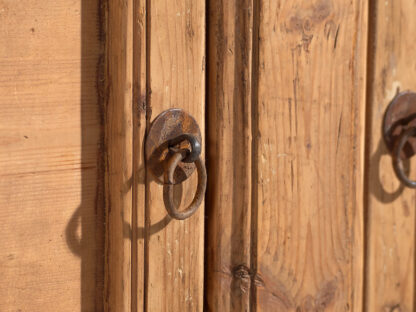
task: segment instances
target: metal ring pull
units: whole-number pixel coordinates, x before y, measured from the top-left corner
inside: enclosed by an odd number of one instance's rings
[[[145,154],[147,167],[152,174],[155,182],[163,185],[163,198],[166,209],[170,217],[180,220],[186,219],[193,215],[201,204],[205,193],[207,182],[207,176],[205,166],[200,157],[202,137],[200,129],[195,119],[186,112],[181,109],[174,108],[165,111],[158,115],[151,124],[146,139]],[[188,179],[193,173],[196,168],[198,176],[198,184],[196,188],[196,193],[190,205],[184,210],[179,211],[174,202],[174,185],[179,184]]]
[[[186,154],[185,158],[182,159],[182,162],[189,163],[196,162],[196,161],[201,153],[201,145],[197,137],[191,134],[187,133],[180,135],[169,141],[169,149],[174,150],[172,147],[179,144],[185,140],[189,142],[191,146],[191,151],[187,150],[186,149],[187,154]]]
[[[410,127],[402,133],[397,140],[392,153],[393,155],[393,166],[397,176],[401,182],[402,182],[407,186],[411,188],[416,188],[416,181],[411,180],[404,171],[402,159],[401,154],[404,147],[409,138],[416,135],[416,127]]]
[[[416,181],[411,180],[407,175],[408,174],[404,167],[403,160],[408,159],[416,154],[416,93],[411,91],[404,91],[396,94],[388,106],[384,115],[382,134],[387,148],[390,152],[392,156],[392,164],[397,177],[405,186],[412,188],[416,188]]]
[[[207,180],[206,171],[204,164],[200,157],[196,158],[195,164],[197,169],[198,177],[198,183],[196,193],[194,197],[190,206],[183,211],[178,211],[173,202],[174,173],[180,161],[183,161],[186,156],[187,155],[185,150],[181,150],[185,152],[185,154],[179,151],[174,153],[168,160],[166,164],[166,169],[164,173],[164,187],[163,194],[165,205],[169,215],[173,218],[180,220],[188,218],[194,214],[200,205],[203,199],[205,193]]]

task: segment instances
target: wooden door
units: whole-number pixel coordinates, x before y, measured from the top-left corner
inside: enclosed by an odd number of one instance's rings
[[[383,140],[381,128],[385,110],[398,92],[415,88],[416,70],[411,35],[416,29],[412,16],[416,9],[413,1],[323,1],[210,1],[208,25],[208,88],[207,93],[209,186],[207,198],[206,284],[205,293],[208,311],[415,311],[415,192],[401,185],[393,170],[391,158]]]
[[[411,0],[290,0],[177,0],[173,1],[127,0],[23,1],[2,0],[0,10],[0,311],[385,311],[415,311],[415,192],[398,182],[381,132],[384,111],[399,91],[416,90],[416,61],[413,56],[416,4]],[[182,221],[169,218],[163,199],[163,185],[156,182],[145,157],[146,136],[157,115],[170,108],[180,108],[191,114],[200,126],[208,183],[205,201],[194,216]],[[198,178],[195,174],[175,188],[175,199],[183,207],[192,202]]]
[[[216,128],[209,128],[211,137],[220,137],[210,156],[219,168],[211,177],[212,184],[208,194],[213,204],[208,214],[208,230],[220,235],[208,237],[208,253],[207,288],[207,302],[211,311],[233,310],[238,311],[361,311],[363,299],[363,263],[364,229],[363,208],[366,59],[368,10],[366,1],[271,1],[247,2],[245,7],[235,3],[217,1],[210,9],[216,28],[210,29],[211,64],[209,80],[210,118],[208,122],[217,124]],[[222,185],[229,185],[229,196],[224,196]],[[221,232],[220,228],[228,228],[226,233]],[[224,36],[231,40],[223,41]]]

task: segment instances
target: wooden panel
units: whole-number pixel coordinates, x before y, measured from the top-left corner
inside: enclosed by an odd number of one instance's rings
[[[207,270],[207,305],[210,310],[306,311],[310,310],[357,311],[362,308],[363,272],[363,175],[367,26],[367,5],[365,1],[255,1],[253,5],[212,0],[210,4],[209,57],[209,167],[210,171]]]
[[[361,309],[363,282],[363,162],[367,25],[367,1],[327,0],[261,1],[259,16],[259,72],[257,114],[258,134],[255,138],[256,144],[254,167],[257,185],[253,198],[256,202],[256,222],[257,231],[255,254],[256,290],[253,294],[254,305],[259,310],[269,311],[274,310],[305,311],[311,310],[340,311],[357,311]]]
[[[96,78],[101,46],[98,35],[99,30],[98,1],[21,1],[5,0],[0,2],[0,227],[0,311],[102,311],[102,296],[103,212],[98,208],[102,198],[98,151],[102,140]]]
[[[414,50],[416,46],[414,39],[416,28],[416,21],[414,17],[416,10],[416,3],[411,0],[387,1],[380,1],[374,0],[370,10],[373,14],[370,25],[369,65],[368,114],[368,146],[367,150],[368,164],[368,177],[367,196],[368,212],[367,219],[368,247],[366,269],[366,311],[414,311],[415,273],[415,210],[416,204],[415,191],[401,186],[392,168],[391,158],[387,151],[381,135],[381,126],[384,113],[389,103],[398,91],[411,90],[416,91],[416,62]]]
[[[131,284],[132,278],[131,265],[132,205],[133,195],[132,191],[133,159],[133,86],[133,0],[117,0],[108,2],[107,51],[107,103],[105,119],[106,133],[106,173],[105,180],[106,202],[106,256],[105,305],[106,311],[131,311],[131,302],[132,294]]]
[[[253,8],[251,0],[241,1],[214,0],[209,2],[208,81],[208,138],[207,159],[209,183],[207,194],[207,219],[206,282],[206,303],[209,311],[247,311],[249,307],[250,281],[250,227],[251,205],[251,94],[252,86],[251,82],[253,19]]]
[[[147,119],[151,122],[160,112],[173,107],[181,108],[193,115],[198,122],[202,133],[204,133],[205,98],[204,100],[205,67],[205,0],[188,0],[166,1],[148,1],[146,10],[148,15],[147,32],[147,79],[149,96],[147,104]],[[203,254],[204,210],[202,205],[196,214],[184,221],[173,220],[169,222],[163,200],[163,187],[155,182],[147,172],[147,197],[146,217],[148,242],[146,249],[146,284],[145,305],[146,311],[202,311],[203,289]],[[197,177],[194,173],[192,177],[176,189],[182,192],[182,205],[189,205],[196,191]],[[202,144],[205,148],[205,138]]]

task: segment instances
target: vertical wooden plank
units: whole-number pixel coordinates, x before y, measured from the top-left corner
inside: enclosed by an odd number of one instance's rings
[[[206,273],[206,302],[208,311],[249,311],[250,277],[250,227],[251,205],[251,113],[252,70],[253,5],[251,0],[238,1],[213,0],[209,2],[208,57],[208,122],[207,159],[209,182],[207,194],[207,212]]]
[[[133,7],[133,103],[133,192],[132,231],[132,299],[132,311],[143,311],[144,307],[145,271],[145,202],[146,196],[145,192],[146,184],[145,182],[146,176],[144,156],[144,148],[146,125],[146,109],[147,105],[146,86],[146,0],[134,0]]]
[[[255,138],[255,158],[253,170],[257,178],[254,193],[256,230],[255,263],[251,265],[255,268],[256,290],[253,294],[253,307],[260,311],[282,310],[291,311],[323,310],[330,311],[357,311],[361,309],[363,284],[362,280],[363,256],[363,164],[367,27],[367,1],[361,0],[292,0],[288,1],[261,1],[259,8],[259,69],[257,113],[258,117],[258,134]]]
[[[415,191],[401,186],[393,170],[390,156],[385,146],[381,132],[383,116],[388,105],[398,91],[411,90],[416,90],[416,68],[414,35],[416,30],[416,21],[414,17],[416,10],[416,3],[411,0],[385,1],[373,0],[371,4],[372,17],[370,31],[369,60],[370,64],[369,77],[368,100],[369,109],[368,116],[368,143],[367,154],[368,160],[367,203],[368,207],[367,224],[368,249],[366,267],[366,301],[365,310],[370,311],[414,311],[415,273],[415,210],[416,204]]]
[[[147,80],[149,91],[147,119],[151,121],[160,113],[169,108],[181,108],[193,115],[199,124],[202,133],[204,133],[205,99],[204,85],[205,79],[205,0],[185,0],[165,1],[148,1],[147,6],[148,21],[147,28],[148,36],[147,45]],[[146,311],[202,311],[203,289],[203,255],[204,209],[202,205],[196,214],[184,221],[173,220],[165,222],[167,214],[163,201],[163,193],[162,186],[153,181],[148,171],[147,176],[147,202],[146,215],[148,244],[147,248]],[[195,193],[197,183],[196,174],[182,184],[182,198],[181,205],[189,205]],[[203,138],[203,148],[207,144]]]
[[[131,231],[125,235],[124,226],[131,227],[132,213],[132,166],[133,162],[132,155],[133,142],[132,129],[132,115],[133,109],[132,105],[133,37],[133,0],[117,0],[108,2],[107,52],[107,103],[105,119],[107,152],[106,157],[106,212],[107,216],[106,229],[106,257],[105,306],[106,311],[131,311]]]

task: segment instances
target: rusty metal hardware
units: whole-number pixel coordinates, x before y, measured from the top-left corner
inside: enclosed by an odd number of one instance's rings
[[[201,145],[197,138],[194,135],[186,133],[186,134],[181,135],[169,141],[169,149],[174,152],[180,151],[179,150],[179,149],[174,147],[179,144],[186,140],[188,141],[191,147],[191,150],[187,149],[181,149],[186,152],[186,153],[185,157],[181,160],[182,162],[191,163],[196,162],[199,157],[201,153]]]
[[[197,210],[201,203],[205,194],[207,179],[205,166],[200,157],[201,151],[201,135],[199,127],[194,118],[180,109],[170,109],[161,113],[152,123],[146,139],[145,152],[147,164],[156,182],[164,185],[163,190],[163,195],[164,201],[168,214],[173,218],[181,220],[188,218]],[[191,205],[183,211],[178,211],[175,207],[173,199],[174,195],[173,189],[175,184],[179,184],[185,180],[193,173],[197,168],[198,178],[197,190]]]
[[[183,211],[178,211],[175,207],[173,197],[174,194],[173,189],[173,177],[175,169],[178,166],[179,162],[184,160],[185,155],[179,152],[175,152],[170,158],[167,162],[167,164],[164,176],[165,183],[164,194],[164,201],[166,208],[168,212],[171,217],[176,219],[181,220],[188,218],[196,212],[202,201],[205,193],[207,180],[205,165],[204,164],[199,156],[195,162],[198,174],[198,184],[195,196],[190,205],[190,206]]]
[[[410,137],[416,136],[416,127],[412,127],[407,129],[400,135],[396,144],[393,150],[393,164],[396,174],[401,181],[407,186],[412,188],[416,188],[416,181],[411,180],[406,174],[404,170],[403,165],[401,154],[404,147]]]
[[[386,111],[383,124],[383,134],[386,145],[392,154],[393,160],[393,167],[398,178],[403,184],[411,188],[416,188],[416,181],[411,180],[407,175],[404,168],[403,161],[413,156],[416,152],[416,93],[408,91],[404,92],[398,93],[389,105]]]
[[[164,162],[168,155],[172,153],[173,145],[178,142],[177,148],[188,148],[192,152],[192,141],[177,139],[185,134],[194,136],[199,143],[202,141],[200,130],[198,125],[194,118],[180,109],[170,109],[161,113],[152,123],[146,139],[145,151],[147,166],[155,179],[159,184],[164,184]],[[175,170],[174,175],[173,183],[178,184],[184,181],[193,173],[196,168],[195,163],[180,162]]]

